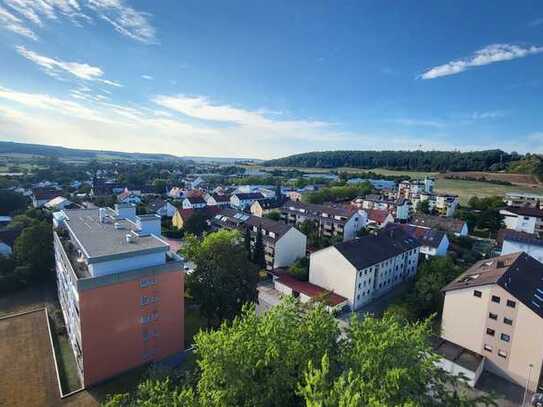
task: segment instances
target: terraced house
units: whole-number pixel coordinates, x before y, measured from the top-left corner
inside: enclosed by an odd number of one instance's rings
[[[307,221],[313,222],[317,227],[320,235],[328,237],[334,236],[338,236],[342,237],[344,242],[355,238],[358,231],[367,225],[368,219],[366,212],[352,207],[318,205],[316,204],[307,204],[300,202],[289,201],[283,205],[281,212],[281,217],[287,224],[294,225],[299,225]]]
[[[83,384],[87,387],[112,377],[124,371],[183,351],[184,325],[184,281],[183,264],[181,258],[169,250],[169,245],[160,238],[160,215],[136,215],[134,206],[118,204],[115,209],[107,208],[65,210],[54,213],[54,240],[58,294],[69,337]]]

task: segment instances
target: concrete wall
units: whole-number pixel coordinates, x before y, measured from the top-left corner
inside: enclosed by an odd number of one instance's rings
[[[157,281],[156,285],[140,288],[140,278],[120,283],[83,291],[80,294],[81,331],[84,362],[84,386],[90,386],[125,371],[151,361],[156,361],[184,350],[184,300],[183,295],[184,273],[181,271],[160,273],[152,276]],[[157,319],[146,324],[141,323],[141,317],[156,312]],[[142,305],[142,296],[158,296],[158,302]],[[145,334],[149,334],[148,340],[143,339]],[[157,336],[149,335],[156,332]]]
[[[309,281],[313,284],[335,292],[335,293],[347,298],[350,306],[353,306],[355,290],[356,274],[356,270],[335,247],[332,246],[318,251],[311,254],[310,259]]]
[[[274,268],[291,266],[298,258],[305,257],[306,253],[307,239],[305,235],[293,227],[275,243],[274,263],[273,266]]]

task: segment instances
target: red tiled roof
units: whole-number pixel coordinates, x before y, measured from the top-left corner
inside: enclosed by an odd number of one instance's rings
[[[368,215],[368,220],[374,221],[375,222],[379,224],[383,224],[386,220],[386,219],[389,214],[389,212],[385,210],[379,209],[368,209],[366,211]]]
[[[323,288],[308,282],[298,280],[291,276],[287,274],[280,274],[276,281],[292,289],[293,290],[308,296],[312,298],[312,299],[321,296],[325,296],[324,299],[329,305],[335,306],[340,304],[346,301],[346,298],[332,292]]]

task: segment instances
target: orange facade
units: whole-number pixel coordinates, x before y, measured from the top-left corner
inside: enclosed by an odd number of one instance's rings
[[[149,362],[156,361],[184,350],[184,274],[182,270],[173,272],[165,272],[81,291],[80,298],[81,344],[84,357],[83,364],[85,386],[90,386],[114,376],[122,372]]]

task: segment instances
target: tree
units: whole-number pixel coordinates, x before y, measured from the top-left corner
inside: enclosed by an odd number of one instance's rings
[[[416,211],[425,214],[430,214],[429,200],[428,202],[427,200],[425,201],[419,200],[417,204]]]
[[[189,235],[186,239],[182,253],[195,264],[195,269],[187,278],[187,288],[196,303],[200,305],[200,312],[208,319],[208,325],[217,325],[225,319],[231,319],[239,313],[244,303],[254,301],[256,297],[257,269],[249,260],[240,233],[236,231],[221,230],[207,235],[199,241],[194,235]]]
[[[265,217],[272,220],[276,221],[280,221],[281,220],[281,216],[280,212],[276,211],[272,211],[268,213],[263,216]]]
[[[248,254],[249,258],[251,257],[251,236],[250,229],[248,228],[246,228],[244,234],[244,246]]]
[[[254,264],[261,268],[264,268],[266,263],[265,262],[264,246],[263,241],[262,230],[259,228],[256,233],[255,242],[252,254],[252,260]]]
[[[0,214],[8,215],[18,210],[22,210],[27,206],[27,202],[23,195],[20,194],[13,191],[5,190],[0,190]]]
[[[53,242],[51,225],[44,221],[42,221],[26,228],[23,231],[16,239],[14,245],[14,254],[18,265],[28,267],[31,271],[32,275],[39,279],[46,279],[50,273],[53,266]]]
[[[360,319],[353,318],[346,334],[348,338],[340,344],[340,353],[336,363],[331,355],[325,354],[317,366],[310,361],[303,381],[298,388],[298,394],[304,397],[307,406],[370,406],[374,407],[397,406],[448,406],[471,406],[493,404],[486,398],[469,399],[462,393],[459,380],[443,371],[436,363],[439,358],[432,350],[429,340],[431,333],[431,320],[411,324],[403,322],[391,314],[387,314],[379,320],[371,316]]]
[[[186,221],[184,225],[185,232],[199,236],[207,229],[207,218],[205,214],[200,211],[195,211]]]

